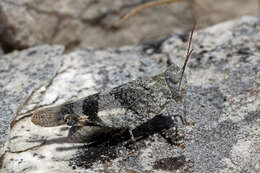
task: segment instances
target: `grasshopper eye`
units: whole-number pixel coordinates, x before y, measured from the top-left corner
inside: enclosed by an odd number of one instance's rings
[[[179,84],[181,75],[181,73],[180,69],[177,65],[173,64],[170,66],[169,66],[165,72],[165,77],[168,83],[171,83],[171,85],[175,85]]]
[[[73,126],[78,123],[78,118],[76,116],[71,114],[68,114],[64,116],[64,120],[68,126]]]
[[[168,74],[167,76],[167,80],[173,84],[176,85],[178,84],[180,80],[179,81],[178,75],[179,77],[178,73],[176,74]]]

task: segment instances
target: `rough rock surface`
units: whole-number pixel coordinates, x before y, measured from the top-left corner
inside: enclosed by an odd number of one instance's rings
[[[202,28],[210,26],[214,24],[233,19],[238,18],[245,15],[255,15],[259,14],[260,10],[260,1],[258,0],[246,0],[248,1],[240,0],[217,0],[219,1],[211,0],[196,0],[196,2],[200,5],[195,5],[193,9],[194,10],[193,12],[199,21],[198,23]]]
[[[1,43],[0,46],[0,55],[1,57],[4,53],[3,50],[1,46]]]
[[[43,1],[27,0],[0,0],[0,21],[3,20],[1,24],[4,28],[2,31],[0,26],[0,35],[4,35],[3,42],[11,47],[18,49],[47,43],[54,44],[62,44],[69,48],[80,47],[113,47],[143,41],[151,41],[160,37],[164,37],[176,32],[183,32],[191,27],[193,19],[190,8],[190,3],[184,2],[179,3],[165,7],[146,10],[136,18],[130,20],[126,23],[119,25],[120,16],[124,15],[134,7],[135,7],[150,0],[135,0],[129,1],[121,0],[111,1],[103,0],[99,1],[93,0],[80,0],[76,1],[72,0],[47,0]],[[158,26],[164,26],[159,33]]]
[[[240,19],[227,22],[196,32],[193,41],[194,52],[189,63],[189,68],[187,72],[188,86],[186,98],[187,104],[186,125],[179,124],[178,135],[167,119],[159,117],[136,130],[136,134],[145,137],[133,143],[129,142],[127,134],[115,137],[102,137],[98,143],[90,144],[68,143],[66,139],[68,128],[67,126],[48,128],[39,127],[32,124],[27,114],[42,106],[55,105],[71,99],[79,98],[112,87],[139,77],[156,74],[164,70],[170,62],[182,64],[186,51],[187,36],[174,36],[167,40],[149,45],[143,45],[136,47],[124,47],[117,49],[98,50],[92,49],[84,49],[65,55],[60,59],[61,63],[54,78],[47,84],[36,90],[27,103],[22,108],[19,119],[11,129],[11,136],[7,150],[1,161],[2,172],[88,172],[148,172],[152,171],[175,172],[260,172],[260,99],[260,17],[244,17]]]
[[[44,83],[48,83],[47,81],[56,74],[56,70],[59,64],[59,60],[60,56],[63,52],[63,46],[42,46],[29,49],[25,51],[19,52],[15,52],[11,54],[5,55],[0,57],[0,103],[1,107],[0,108],[0,157],[4,151],[4,146],[6,142],[9,135],[9,127],[12,119],[14,119],[15,114],[19,112],[19,107],[34,90],[38,88]]]

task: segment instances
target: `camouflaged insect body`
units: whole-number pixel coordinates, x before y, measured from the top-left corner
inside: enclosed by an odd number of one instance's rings
[[[178,89],[181,76],[181,69],[173,63],[164,73],[149,77],[140,78],[138,79],[124,84],[107,91],[94,94],[82,99],[72,102],[65,103],[59,106],[47,108],[34,113],[32,117],[32,123],[42,126],[55,126],[67,123],[69,125],[94,126],[100,128],[124,129],[129,130],[130,134],[132,134],[132,130],[159,114],[163,114],[166,106],[175,102],[181,101],[183,94],[184,94],[185,78],[182,82],[182,87]]]

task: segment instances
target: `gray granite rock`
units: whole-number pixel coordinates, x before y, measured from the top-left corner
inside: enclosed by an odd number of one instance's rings
[[[227,22],[196,32],[193,41],[194,53],[191,58],[187,75],[188,83],[187,94],[185,98],[187,112],[185,117],[188,123],[184,125],[178,124],[178,134],[167,117],[159,116],[152,121],[138,128],[133,132],[138,136],[144,137],[133,143],[126,141],[130,138],[127,134],[111,137],[114,135],[102,136],[93,144],[69,143],[66,138],[68,131],[68,126],[45,128],[33,125],[28,114],[40,107],[58,104],[68,100],[80,98],[118,85],[125,82],[144,76],[156,74],[163,71],[171,61],[181,65],[186,53],[187,36],[174,36],[169,39],[154,44],[103,50],[87,49],[79,50],[63,56],[61,60],[61,65],[50,82],[35,90],[34,94],[22,108],[14,126],[11,130],[10,138],[6,152],[2,159],[2,172],[9,172],[109,172],[209,172],[260,172],[260,166],[260,115],[260,84],[260,41],[260,17],[244,17],[237,20]],[[175,110],[170,110],[171,114]]]
[[[63,47],[59,46],[42,46],[33,48],[23,51],[1,56],[0,61],[0,106],[1,104],[0,111],[0,155],[2,155],[5,148],[5,144],[8,139],[9,135],[9,131],[11,120],[15,119],[15,114],[19,112],[19,106],[31,95],[34,90],[38,88],[49,80],[56,74],[56,70],[59,65],[60,58],[63,51]]]
[[[2,48],[0,43],[0,55],[1,57],[4,53],[3,49]]]

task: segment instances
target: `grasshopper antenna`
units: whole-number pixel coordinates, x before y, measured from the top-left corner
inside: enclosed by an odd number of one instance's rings
[[[193,26],[189,40],[189,42],[187,52],[185,61],[183,66],[182,69],[181,77],[179,85],[178,90],[180,90],[181,84],[183,77],[186,67],[188,61],[193,51],[193,49],[190,50],[191,46],[191,45],[193,34],[196,26],[196,22]]]
[[[143,5],[141,5],[134,9],[129,12],[120,19],[121,23],[125,21],[130,17],[134,15],[139,13],[145,9],[154,7],[162,5],[165,5],[177,2],[184,1],[182,0],[157,0],[159,1],[155,1],[149,2]]]

